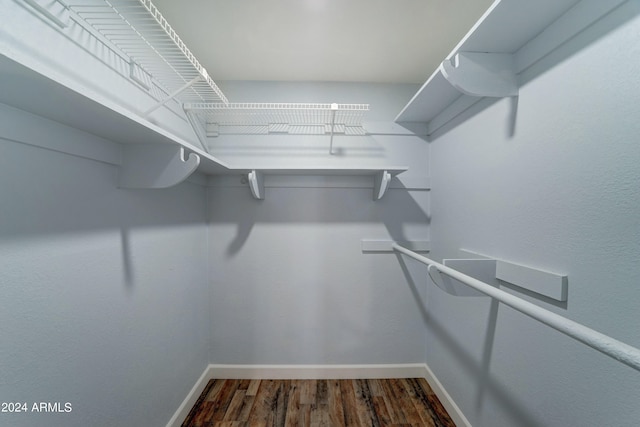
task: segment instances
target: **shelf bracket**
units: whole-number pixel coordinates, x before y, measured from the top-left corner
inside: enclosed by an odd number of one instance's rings
[[[331,110],[331,118],[330,143],[330,147],[329,154],[332,155],[333,153],[333,143],[335,124],[335,119],[336,113],[339,107],[337,103],[332,103],[330,108]]]
[[[180,146],[148,144],[130,144],[123,146],[123,156],[119,176],[119,188],[141,189],[164,188],[175,186],[189,177],[197,168],[200,163],[200,156],[195,153],[190,153],[186,156],[185,148]]]
[[[495,260],[475,259],[444,259],[442,264],[453,269],[489,284],[494,285],[495,281],[495,272],[496,264]],[[487,297],[486,295],[468,286],[461,282],[446,275],[441,275],[440,271],[433,265],[429,265],[429,273],[434,282],[438,287],[451,295],[466,297]],[[431,269],[436,271],[432,274]],[[437,278],[433,277],[437,274]]]
[[[514,68],[513,54],[470,52],[459,52],[441,64],[440,71],[451,85],[464,94],[477,97],[501,97],[516,96],[518,92],[518,86]]]
[[[568,300],[568,275],[555,273],[495,258],[465,250],[461,250],[462,253],[481,258],[481,260],[465,260],[467,264],[480,261],[489,262],[494,264],[492,271],[492,279],[496,279],[548,298],[563,302]],[[460,266],[451,266],[456,269]],[[484,282],[489,280],[482,279]],[[473,275],[463,271],[466,274]]]
[[[202,148],[205,152],[210,154],[207,137],[207,132],[203,125],[191,111],[185,109],[185,114],[193,129],[198,139]]]
[[[193,79],[171,93],[164,100],[160,101],[151,107],[143,113],[143,117],[147,117],[154,111],[173,99],[192,86],[199,81],[203,80],[203,76],[199,75]]]
[[[439,270],[433,265],[428,265],[427,267],[428,275],[437,286],[441,289],[447,291],[445,292],[452,293],[449,285],[445,284],[444,279]]]
[[[256,170],[252,170],[248,175],[248,181],[251,192],[254,198],[260,200],[264,200],[264,177],[263,173]]]
[[[387,190],[392,177],[388,171],[384,170],[375,174],[374,179],[374,194],[373,199],[378,200],[382,198]]]

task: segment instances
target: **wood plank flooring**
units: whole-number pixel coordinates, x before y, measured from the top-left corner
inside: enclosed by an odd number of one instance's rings
[[[411,426],[456,427],[425,380],[421,378],[406,379],[307,380],[255,380],[215,379],[210,381],[181,427],[333,427],[344,426],[407,427]]]

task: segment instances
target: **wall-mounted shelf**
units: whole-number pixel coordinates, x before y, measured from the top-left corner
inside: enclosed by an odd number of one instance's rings
[[[394,253],[393,244],[398,244],[415,252],[421,253],[419,252],[425,253],[430,251],[431,247],[429,240],[412,240],[398,241],[378,239],[361,239],[361,249],[363,253]]]
[[[265,174],[290,175],[370,175],[375,182],[374,189],[375,201],[383,196],[392,177],[407,170],[407,167],[383,166],[375,168],[365,167],[346,167],[266,168],[260,169],[234,168],[187,142],[95,93],[91,92],[71,80],[55,80],[39,72],[36,65],[27,66],[20,63],[17,58],[8,57],[0,52],[0,103],[47,118],[122,145],[120,160],[105,160],[101,154],[92,152],[90,147],[82,147],[82,153],[75,153],[76,148],[56,140],[47,141],[47,148],[86,158],[93,158],[120,166],[119,186],[123,188],[164,188],[175,185],[183,181],[196,171],[208,175],[221,175],[253,173],[252,190],[257,198],[264,198],[264,188],[263,179]],[[37,93],[39,97],[25,97],[24,93]],[[13,52],[22,59],[26,59],[18,52]]]
[[[151,89],[150,79],[155,79],[165,92],[158,104],[150,106],[145,115],[150,113],[169,100],[175,98],[182,102],[229,102],[224,94],[151,1],[147,0],[113,0],[105,1],[67,0],[69,9],[76,14],[94,30],[107,40],[130,59],[130,77],[147,89]]]
[[[229,168],[225,163],[156,125],[134,114],[113,102],[92,92],[70,80],[60,81],[46,76],[38,71],[35,64],[24,65],[0,53],[0,102],[78,129],[107,140],[122,144],[121,179],[120,185],[124,187],[147,188],[159,188],[177,184],[196,171],[208,174],[232,173],[233,169]],[[90,152],[85,152],[81,157],[94,158]],[[25,96],[25,93],[37,93],[39,97]],[[56,148],[56,151],[67,152],[66,147]],[[49,144],[57,144],[54,139]]]
[[[484,97],[508,97],[518,95],[518,75],[542,58],[563,44],[623,2],[625,0],[598,1],[588,0],[542,0],[534,2],[527,0],[497,0],[447,57],[394,120],[399,123],[427,123],[427,135],[431,135],[455,119]]]
[[[182,105],[203,148],[208,149],[207,138],[224,134],[259,134],[332,135],[365,135],[361,122],[363,114],[370,108],[366,104],[293,104],[271,103],[231,103],[150,0],[108,0],[101,1],[67,0],[69,9],[80,22],[96,37],[102,39],[129,60],[129,77],[158,100],[141,113],[144,118],[168,102],[175,99]],[[37,9],[50,18],[55,12],[39,4]]]
[[[562,302],[567,301],[568,295],[568,276],[518,264],[508,261],[493,258],[467,251],[462,250],[463,254],[468,254],[474,258],[462,259],[444,259],[442,264],[481,281],[497,286],[502,283],[545,297]],[[460,296],[487,296],[450,277],[442,276],[436,268],[429,266],[428,273],[434,283],[440,288],[451,295]]]
[[[348,135],[365,135],[362,125],[363,115],[369,110],[369,104],[333,104],[299,103],[188,103],[183,106],[188,115],[196,119],[208,138],[224,134],[280,134],[311,135],[339,134]]]
[[[359,134],[360,119],[369,105],[353,104],[230,104],[197,61],[149,0],[17,0],[6,5],[7,21],[21,24],[4,26],[0,31],[0,103],[6,104],[2,119],[8,122],[12,117],[21,122],[21,132],[8,132],[15,141],[116,165],[120,167],[119,186],[123,188],[164,188],[178,184],[196,172],[207,175],[250,174],[252,188],[257,196],[264,197],[263,174],[345,175],[370,175],[375,182],[375,199],[382,197],[392,177],[408,168],[383,167],[379,168],[340,167],[283,168],[273,169],[233,168],[199,147],[198,140],[188,141],[151,120],[131,104],[159,100],[147,112],[159,107],[170,98],[185,103],[217,104],[220,110],[250,117],[278,114],[287,116],[292,127],[328,122],[332,125],[331,132]],[[22,110],[98,137],[83,145],[30,132],[15,109]],[[76,56],[83,65],[89,62],[95,67],[95,59],[104,64],[109,81],[101,81],[101,67],[79,77],[66,68],[69,58]],[[64,48],[65,55],[47,57],[50,45]],[[103,91],[103,83],[120,84],[118,94]],[[181,110],[171,110],[180,115],[181,125],[189,125]],[[40,34],[48,34],[46,42],[39,39]],[[163,96],[155,96],[159,84]]]
[[[371,176],[373,180],[373,200],[378,200],[382,198],[389,187],[389,183],[393,177],[407,170],[409,167],[399,166],[370,168],[366,167],[360,168],[335,167],[321,168],[262,168],[249,171],[248,176],[248,184],[254,198],[261,200],[265,198],[265,185],[264,183],[265,175],[324,175],[341,176],[360,175]]]

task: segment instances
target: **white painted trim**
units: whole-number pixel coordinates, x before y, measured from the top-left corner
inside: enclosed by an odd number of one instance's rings
[[[0,103],[0,138],[13,142],[27,145],[86,159],[114,165],[121,165],[121,148],[119,144],[77,129],[8,105]]]
[[[495,278],[521,288],[558,301],[567,301],[568,295],[568,276],[565,274],[560,274],[547,271],[538,268],[530,267],[462,249],[462,253],[468,254],[476,258],[488,259],[496,261],[495,274]],[[488,280],[478,278],[475,274],[462,271],[464,273],[483,281]]]
[[[409,248],[413,251],[418,252],[430,252],[430,240],[419,240],[397,241],[381,239],[361,239],[361,249],[363,253],[378,252],[384,252],[389,253],[394,252],[392,245],[396,243],[404,247]]]
[[[197,401],[210,379],[214,378],[212,374],[212,365],[208,365],[202,374],[172,417],[165,427],[180,427]]]
[[[425,378],[429,384],[431,388],[438,398],[457,427],[472,427],[471,423],[467,420],[462,411],[453,400],[446,390],[426,363],[423,365],[424,373],[423,378]]]
[[[211,364],[206,368],[176,412],[168,423],[166,427],[179,427],[195,404],[210,379],[219,378],[248,379],[359,379],[382,378],[425,378],[433,391],[458,427],[473,427],[426,363],[416,363],[414,364],[387,364],[365,365],[241,365]]]
[[[376,378],[407,378],[424,377],[425,365],[417,362],[417,364],[393,364],[371,365],[226,365],[222,364],[210,365],[214,378],[253,379],[353,379]]]

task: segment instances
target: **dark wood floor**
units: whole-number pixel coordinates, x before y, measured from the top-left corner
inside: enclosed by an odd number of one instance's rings
[[[426,381],[421,378],[408,379],[311,380],[250,380],[216,379],[210,381],[181,427],[269,427],[372,426],[407,427],[411,426],[456,427]]]

